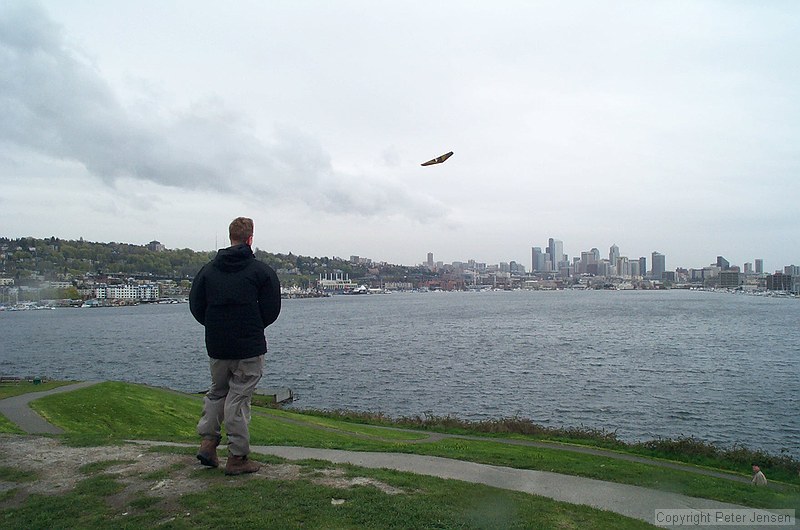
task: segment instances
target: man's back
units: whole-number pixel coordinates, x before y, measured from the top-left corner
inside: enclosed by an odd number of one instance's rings
[[[277,276],[272,268],[256,260],[248,244],[239,244],[219,251],[214,260],[202,268],[193,283],[189,299],[191,312],[198,321],[205,326],[206,346],[210,357],[222,359],[240,359],[261,355],[268,350],[263,330],[276,320],[280,312],[280,286]]]

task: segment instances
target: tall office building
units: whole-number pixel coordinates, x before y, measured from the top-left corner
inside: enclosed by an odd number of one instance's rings
[[[432,268],[434,264],[434,254],[431,252],[430,251],[427,255],[427,266],[430,268]]]
[[[763,269],[763,259],[755,259],[755,270],[756,274],[763,274],[764,270]]]
[[[616,264],[620,256],[619,248],[616,244],[612,244],[612,245],[609,250],[609,262],[613,264]]]
[[[532,247],[532,272],[544,272],[544,266],[545,256],[542,252],[541,247]]]
[[[722,256],[717,256],[717,259],[716,266],[720,268],[720,270],[726,271],[730,269],[730,265],[729,261]]]
[[[617,267],[618,267],[619,251],[619,247],[614,243],[609,249],[609,257],[608,259],[612,270],[611,274],[621,275],[621,274]]]
[[[622,256],[617,258],[616,265],[616,275],[627,278],[631,276],[631,271],[630,262],[627,257]]]
[[[590,265],[594,263],[594,255],[589,251],[583,251],[580,258],[579,262],[579,266],[577,272],[580,273],[587,273]]]
[[[551,271],[558,271],[560,263],[564,259],[563,246],[563,242],[549,237],[548,244],[548,248],[551,260]]]
[[[651,255],[652,263],[652,272],[651,277],[654,279],[660,280],[666,270],[665,265],[665,255],[661,254],[655,250]]]
[[[638,261],[639,261],[639,267],[640,275],[644,278],[647,274],[647,272],[646,257],[640,257]]]

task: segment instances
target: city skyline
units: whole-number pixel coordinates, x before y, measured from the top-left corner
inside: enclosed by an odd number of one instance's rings
[[[655,250],[643,255],[624,255],[616,243],[612,243],[605,258],[603,252],[597,247],[581,251],[576,255],[571,255],[567,252],[563,252],[563,241],[550,237],[547,247],[560,248],[569,266],[574,265],[575,260],[582,260],[585,254],[591,254],[596,251],[595,263],[607,258],[612,263],[611,256],[613,252],[617,258],[626,258],[631,264],[636,263],[640,264],[646,263],[650,264],[644,271],[652,271],[653,258],[657,254],[664,263],[658,262],[661,267],[658,272],[682,269],[688,270],[719,266],[723,269],[737,267],[742,272],[764,273],[781,272],[787,267],[795,265],[796,261],[780,264],[776,263],[774,267],[764,267],[764,257],[754,257],[742,262],[727,260],[723,255],[717,255],[710,257],[708,263],[694,264],[679,264],[672,266],[667,265],[668,256]],[[426,258],[421,264],[428,265],[437,263],[448,264],[475,261],[495,265],[514,262],[523,264],[528,272],[554,272],[553,268],[545,268],[543,263],[553,259],[548,252],[543,252],[543,246],[531,246],[527,261],[521,259],[479,260],[472,258],[449,260],[435,260],[436,252],[428,252]],[[540,261],[540,267],[535,266],[538,254]],[[724,265],[720,265],[720,259],[726,261]]]

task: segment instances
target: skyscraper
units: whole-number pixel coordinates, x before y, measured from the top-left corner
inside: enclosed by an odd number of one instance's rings
[[[563,242],[549,237],[548,244],[548,248],[551,260],[551,271],[558,271],[560,263],[564,259],[563,246]]]
[[[432,268],[434,264],[434,254],[431,252],[430,251],[427,255],[427,266],[430,268]]]
[[[647,275],[647,272],[646,257],[640,257],[639,260],[639,271],[641,276],[644,277]]]
[[[662,254],[656,251],[654,251],[651,256],[652,262],[652,273],[651,275],[653,279],[662,279],[663,274],[666,270],[665,265],[665,255]]]
[[[609,249],[609,262],[612,269],[612,274],[622,275],[618,268],[619,248],[616,244],[612,244],[612,245]]]
[[[542,251],[541,247],[532,247],[532,266],[531,270],[534,272],[542,272],[544,269],[544,255]]]
[[[609,262],[613,264],[616,264],[620,256],[619,248],[616,244],[612,244],[612,245],[609,250]]]
[[[756,274],[763,274],[763,259],[755,259],[755,270]]]

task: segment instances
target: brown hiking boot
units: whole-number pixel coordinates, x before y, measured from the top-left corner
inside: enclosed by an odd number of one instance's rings
[[[259,463],[249,460],[247,456],[241,456],[229,455],[225,469],[225,475],[237,475],[249,473],[253,473],[259,470],[261,466]]]
[[[217,454],[216,449],[220,442],[220,437],[215,438],[205,438],[202,440],[200,448],[196,456],[202,465],[209,467],[215,468],[219,466],[219,460]]]

